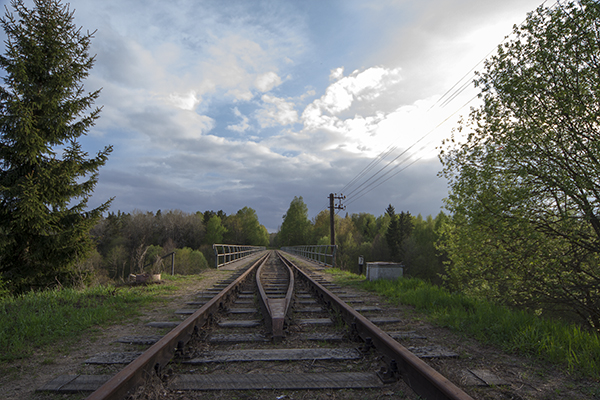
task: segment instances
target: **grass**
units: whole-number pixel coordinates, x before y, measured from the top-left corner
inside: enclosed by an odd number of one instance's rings
[[[73,340],[97,326],[122,321],[132,316],[139,315],[142,306],[161,300],[159,295],[175,290],[175,285],[167,283],[162,285],[156,285],[129,287],[101,286],[83,290],[67,289],[60,289],[28,293],[16,296],[4,295],[0,300],[0,363],[29,356],[37,350],[49,347],[57,342]]]
[[[339,283],[355,286],[376,292],[393,303],[398,303],[415,306],[417,310],[428,315],[432,322],[466,334],[482,342],[492,344],[512,353],[527,354],[560,365],[565,365],[571,373],[577,373],[596,379],[600,378],[600,336],[577,325],[561,321],[542,318],[532,313],[513,309],[486,301],[465,296],[459,293],[451,293],[444,289],[415,278],[405,278],[395,281],[381,280],[370,282],[358,275],[333,269],[329,271]]]

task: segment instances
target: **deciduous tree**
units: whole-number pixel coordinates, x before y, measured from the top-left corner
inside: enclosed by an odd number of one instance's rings
[[[453,214],[453,229],[446,232],[447,249],[453,262],[449,278],[464,289],[475,291],[513,303],[561,311],[568,308],[596,328],[600,327],[600,217],[600,6],[596,1],[582,0],[564,5],[560,1],[549,8],[542,6],[528,16],[525,23],[515,28],[513,39],[498,47],[498,52],[485,63],[485,71],[478,76],[475,85],[481,89],[482,106],[474,110],[460,129],[467,133],[462,143],[450,144],[441,155],[445,176],[450,180],[451,192],[446,205]]]
[[[298,197],[295,196],[290,205],[288,210],[284,216],[282,225],[278,234],[278,242],[280,246],[289,246],[309,244],[308,242],[311,236],[311,224],[308,218],[308,208],[304,202],[302,196]]]
[[[218,244],[222,243],[224,235],[228,230],[223,226],[221,222],[221,218],[215,214],[210,217],[207,223],[206,230],[206,234],[205,241],[209,244]]]

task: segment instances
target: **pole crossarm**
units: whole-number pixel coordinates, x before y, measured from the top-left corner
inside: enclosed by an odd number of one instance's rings
[[[282,247],[281,250],[291,254],[297,255],[330,267],[336,266],[334,264],[335,257],[337,250],[337,245],[303,245],[301,246],[294,246]]]
[[[236,245],[222,244],[213,244],[213,248],[215,256],[215,267],[218,268],[225,265],[252,255],[258,252],[266,250],[266,247],[262,246]]]

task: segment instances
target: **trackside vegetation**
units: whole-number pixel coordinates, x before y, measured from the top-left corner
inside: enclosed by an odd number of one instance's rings
[[[542,6],[530,14],[522,25],[514,28],[512,38],[498,47],[497,54],[489,58],[475,80],[476,87],[480,88],[481,106],[472,110],[468,119],[460,123],[455,136],[443,145],[440,157],[444,167],[441,174],[448,179],[450,192],[445,205],[452,219],[442,230],[438,248],[447,254],[446,283],[450,288],[519,308],[540,311],[546,315],[579,321],[600,332],[600,183],[600,147],[599,143],[600,87],[600,3],[592,0],[579,0]]]
[[[431,321],[438,325],[450,328],[482,342],[494,345],[507,352],[530,355],[555,364],[567,366],[569,372],[596,379],[600,378],[600,338],[596,334],[577,325],[541,317],[531,312],[516,310],[481,299],[474,298],[460,293],[453,293],[448,290],[416,278],[405,278],[394,281],[385,280],[367,281],[362,276],[336,269],[331,271],[338,282],[352,285],[377,293],[392,303],[410,305],[414,306],[417,311],[427,314]]]
[[[83,333],[88,334],[96,327],[121,321],[139,314],[145,305],[162,301],[161,295],[175,290],[175,285],[168,284],[130,287],[100,286],[81,290],[66,288],[41,291],[32,291],[18,295],[4,294],[0,299],[0,363],[29,356],[37,349],[78,339]]]

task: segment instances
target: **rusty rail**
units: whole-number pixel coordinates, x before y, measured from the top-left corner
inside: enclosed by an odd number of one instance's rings
[[[253,271],[267,259],[268,254],[265,254],[236,279],[208,302],[124,368],[89,396],[86,400],[119,400],[125,398],[127,394],[145,382],[146,378],[154,373],[158,373],[171,359],[177,350],[182,348],[190,339],[193,333],[206,323],[211,315],[218,311],[219,307],[223,306],[238,292],[240,287]]]
[[[259,267],[256,276],[256,280],[257,286],[260,296],[261,307],[265,315],[265,323],[272,333],[272,337],[273,341],[279,341],[283,339],[284,335],[284,326],[285,318],[290,308],[294,289],[294,275],[292,270],[285,259],[280,256],[278,252],[275,252],[284,265],[287,270],[288,283],[284,298],[273,298],[268,295],[265,290],[262,279],[264,263]]]
[[[426,399],[446,400],[473,400],[471,397],[430,366],[409,351],[366,318],[349,306],[338,297],[313,279],[307,273],[290,262],[299,274],[300,278],[305,279],[314,289],[318,297],[337,311],[352,330],[368,343],[372,343],[375,348],[385,357],[388,365],[387,371],[382,371],[382,378],[395,378],[399,376],[420,396]]]

